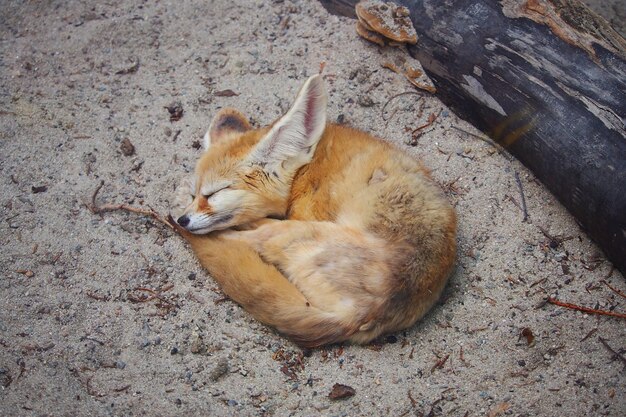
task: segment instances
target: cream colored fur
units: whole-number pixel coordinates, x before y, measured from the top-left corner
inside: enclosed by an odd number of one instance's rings
[[[365,343],[380,335],[409,327],[429,310],[439,297],[454,263],[456,220],[454,211],[420,164],[391,146],[360,131],[335,125],[325,125],[326,92],[322,78],[314,75],[305,83],[289,112],[267,129],[252,130],[243,115],[229,108],[215,116],[207,141],[210,145],[198,163],[194,180],[179,188],[179,205],[184,205],[182,223],[189,221],[187,237],[200,260],[229,296],[241,304],[259,320],[275,327],[302,345],[313,346],[342,341]]]

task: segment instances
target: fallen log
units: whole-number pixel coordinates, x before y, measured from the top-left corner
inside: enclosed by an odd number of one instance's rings
[[[394,2],[408,7],[419,38],[417,45],[408,47],[409,53],[420,61],[437,88],[437,95],[461,117],[469,121],[505,147],[533,172],[576,218],[591,238],[595,240],[618,269],[626,275],[626,87],[626,41],[602,19],[577,0],[507,0],[495,1],[473,0],[399,0]],[[329,11],[353,17],[355,0],[320,0]]]

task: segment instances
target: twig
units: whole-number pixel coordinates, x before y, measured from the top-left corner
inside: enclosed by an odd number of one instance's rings
[[[392,118],[395,113],[395,110],[393,114],[387,119],[385,118],[384,113],[386,109],[390,102],[399,97],[406,95],[419,95],[418,102],[422,97],[420,93],[413,91],[406,91],[401,93],[400,93],[393,96],[389,98],[387,102],[384,105],[381,110],[381,116],[383,120],[384,121],[388,121]]]
[[[414,134],[421,130],[422,130],[431,125],[435,122],[441,113],[443,109],[441,107],[437,113],[431,113],[426,123],[422,125],[419,126],[412,131],[412,134]]]
[[[104,181],[102,179],[100,183],[98,186],[97,186],[92,195],[91,200],[91,206],[87,205],[87,206],[93,213],[93,208],[94,210],[97,206],[95,202],[97,196],[99,192],[104,185]]]
[[[599,328],[595,328],[591,330],[590,330],[584,338],[580,340],[581,342],[584,341],[594,334],[598,329]]]
[[[602,343],[604,347],[614,355],[612,359],[613,360],[616,358],[620,360],[624,365],[626,368],[626,358],[619,353],[614,350],[608,343],[606,340],[599,336],[598,338],[601,343]]]
[[[162,293],[171,289],[175,286],[171,284],[159,290],[154,290],[149,288],[141,287],[137,287],[133,290],[138,291],[142,291],[150,293],[151,295],[147,297],[143,298],[136,297],[132,295],[128,297],[130,301],[137,302],[145,302],[150,301],[154,299],[157,299],[167,304],[171,307],[175,307],[173,303],[162,296]]]
[[[129,384],[124,386],[123,386],[119,388],[116,388],[112,391],[117,392],[121,392],[126,391],[132,386]]]
[[[619,290],[611,286],[607,281],[603,280],[600,281],[603,283],[610,289],[614,292],[622,297],[626,298],[626,294]]]
[[[542,233],[550,242],[549,241],[550,247],[554,249],[559,246],[564,242],[568,241],[574,238],[576,236],[556,236],[551,234],[544,228],[538,225],[537,226]]]
[[[91,386],[91,381],[93,377],[93,374],[92,376],[88,377],[85,382],[85,388],[87,392],[90,396],[97,397],[104,397],[105,395],[98,392]]]
[[[555,299],[551,297],[547,297],[547,302],[555,305],[575,310],[592,314],[604,315],[616,317],[626,319],[626,314],[603,310],[594,309],[586,307],[564,302]]]
[[[407,393],[408,398],[410,401],[413,408],[416,408],[417,406],[417,402],[413,397],[411,393],[411,392],[410,388]]]
[[[100,301],[108,301],[109,299],[109,297],[96,294],[90,291],[86,291],[86,295],[91,298]]]
[[[519,188],[520,193],[521,197],[521,201],[523,214],[523,220],[521,221],[526,222],[528,219],[528,215],[526,201],[524,192],[521,180],[517,171],[516,169],[514,172],[516,182]]]
[[[82,336],[79,340],[81,341],[88,340],[92,341],[99,344],[99,345],[104,346],[105,344],[105,343],[101,341],[90,336]]]
[[[160,289],[154,290],[150,288],[140,287],[134,288],[134,291],[143,291],[148,293],[151,295],[145,296],[142,295],[138,296],[131,294],[127,295],[127,299],[132,302],[139,303],[144,303],[155,299],[159,301],[155,304],[157,308],[162,309],[159,315],[163,316],[169,313],[179,307],[173,300],[165,298],[162,293],[171,289],[174,285],[169,285]]]
[[[468,135],[481,140],[485,142],[493,147],[503,156],[509,161],[513,159],[509,153],[500,145],[487,136],[478,135],[463,129],[455,125],[451,125],[451,127]]]
[[[94,214],[99,214],[107,212],[118,211],[120,210],[134,213],[150,217],[178,233],[180,232],[178,227],[171,216],[163,217],[155,211],[151,209],[147,209],[130,206],[126,204],[111,204],[97,205],[96,200],[98,194],[104,184],[102,180],[92,195],[91,202],[86,204],[86,207]]]
[[[223,296],[219,298],[214,300],[214,304],[218,304],[226,301],[230,301],[231,299],[231,298],[227,296]]]
[[[443,357],[444,358],[439,359],[431,369],[431,373],[433,373],[435,369],[441,368],[444,366],[450,355],[449,354]]]
[[[460,348],[459,358],[463,363],[467,365],[467,362],[465,361],[464,354],[464,350],[462,345]]]

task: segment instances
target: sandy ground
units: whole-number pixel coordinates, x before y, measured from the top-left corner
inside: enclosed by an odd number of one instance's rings
[[[0,414],[8,416],[147,415],[283,415],[576,416],[624,415],[626,408],[626,328],[619,318],[584,314],[544,303],[547,296],[605,310],[626,311],[626,301],[604,284],[626,291],[625,282],[571,217],[529,171],[468,132],[479,134],[428,95],[403,95],[382,108],[393,95],[413,89],[404,79],[379,65],[385,59],[401,60],[402,51],[385,52],[357,38],[351,21],[329,15],[317,2],[291,1],[140,2],[111,0],[94,6],[75,2],[4,2],[0,10],[0,266]],[[97,216],[85,208],[98,184],[105,181],[97,201],[149,206],[166,214],[177,182],[192,169],[199,155],[198,144],[214,113],[223,106],[235,106],[247,113],[257,125],[269,123],[286,109],[305,77],[316,72],[323,60],[329,89],[329,117],[385,137],[427,164],[459,212],[459,263],[440,304],[418,325],[368,346],[336,346],[305,353],[224,298],[181,239],[150,219],[120,213]],[[335,382],[351,386],[357,393],[349,399],[331,400],[328,396]],[[440,115],[421,137],[413,139],[410,131],[428,120],[431,114]],[[179,121],[171,121],[167,106],[178,101],[185,111]],[[530,216],[523,221],[518,173]]]

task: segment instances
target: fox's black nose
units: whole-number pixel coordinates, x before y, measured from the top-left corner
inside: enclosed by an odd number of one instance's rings
[[[190,223],[190,219],[187,215],[183,215],[177,219],[177,222],[180,226],[185,227]]]

